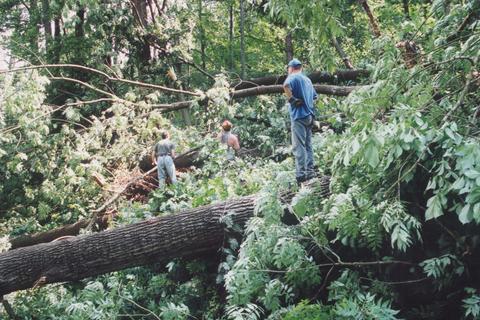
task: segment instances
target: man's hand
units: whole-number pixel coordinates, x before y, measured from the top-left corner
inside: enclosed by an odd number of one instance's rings
[[[295,97],[293,96],[291,96],[288,101],[291,105],[297,107],[303,104],[303,100]]]

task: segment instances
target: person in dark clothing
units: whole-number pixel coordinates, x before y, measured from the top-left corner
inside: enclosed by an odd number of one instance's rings
[[[315,176],[314,166],[313,151],[311,141],[315,114],[314,105],[314,101],[318,97],[311,80],[302,73],[302,63],[296,59],[292,59],[288,65],[288,76],[283,85],[285,94],[287,96],[289,104],[289,110],[291,121],[292,145],[295,158],[296,174],[297,183],[300,183],[309,180]]]
[[[159,184],[159,188],[163,188],[167,177],[169,178],[172,184],[176,184],[176,173],[175,166],[173,160],[175,157],[174,144],[170,141],[170,137],[168,131],[161,131],[161,140],[157,142],[152,153],[152,163],[157,165],[158,178]]]

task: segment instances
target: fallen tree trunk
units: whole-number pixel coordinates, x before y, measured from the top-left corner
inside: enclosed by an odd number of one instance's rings
[[[253,96],[269,94],[279,94],[283,93],[283,87],[281,84],[267,85],[259,85],[249,82],[247,85],[243,83],[230,92],[230,96],[232,100]],[[346,86],[324,85],[314,84],[317,93],[321,94],[341,96],[346,96],[356,88],[359,88],[356,86]],[[189,108],[196,102],[202,105],[208,105],[208,98],[201,100],[193,100],[169,104],[157,105],[151,105],[155,108],[159,108],[161,112],[167,112],[185,109],[185,108]],[[278,78],[274,77],[264,82],[283,83],[281,80],[283,76]],[[359,73],[360,72],[368,72],[364,70],[352,70],[351,72]],[[319,74],[318,77],[324,77],[324,75]],[[344,71],[346,74],[351,71]],[[244,87],[247,89],[238,89]],[[331,77],[331,74],[326,76]]]
[[[358,69],[360,70],[339,70],[333,73],[326,72],[322,71],[315,71],[307,75],[313,83],[326,83],[333,84],[338,82],[351,81],[355,81],[362,77],[370,75],[368,70]],[[287,76],[288,75],[275,75],[271,76],[268,76],[250,79],[248,80],[243,80],[236,84],[232,86],[236,90],[241,90],[261,86],[265,86],[283,84]]]
[[[89,224],[91,220],[89,219],[81,219],[75,223],[38,233],[21,235],[10,240],[11,245],[11,249],[15,249],[52,241],[59,238],[67,236],[75,236],[79,234],[81,229],[86,228]],[[187,168],[193,166],[198,158],[200,148],[194,148],[178,156],[174,161],[177,168]],[[97,229],[98,230],[104,230],[108,225],[108,215],[98,215],[93,222]],[[150,155],[147,155],[140,160],[139,165],[140,169],[147,172],[153,168],[153,164],[151,162]],[[156,178],[156,172],[154,172],[144,178],[149,180]],[[129,188],[133,188],[136,186],[132,186]],[[128,190],[125,189],[123,193]]]
[[[179,155],[174,159],[174,163],[176,168],[187,168],[196,165],[199,160],[200,151],[201,147],[197,147]],[[151,170],[154,166],[151,160],[151,153],[146,153],[148,154],[143,155],[140,160],[138,165],[140,169],[144,172]]]
[[[157,263],[165,263],[174,258],[180,258],[218,250],[223,244],[226,229],[221,219],[228,214],[234,224],[243,226],[254,213],[256,195],[252,195],[184,211],[178,214],[151,219],[138,223],[106,231],[13,250],[0,254],[0,297],[11,292],[50,283],[78,280],[131,267]],[[318,197],[326,197],[329,193],[329,179],[325,177],[320,179]],[[294,194],[286,194],[285,200],[289,202]]]
[[[271,85],[269,86],[260,86],[247,89],[233,91],[231,94],[232,99],[236,99],[265,94],[280,94],[284,92],[283,85]],[[359,88],[354,86],[344,86],[322,85],[314,85],[315,90],[318,94],[322,94],[342,96],[346,96],[351,93],[354,89]]]
[[[195,101],[196,100],[186,100],[188,101],[174,102],[176,103],[166,104],[155,104],[150,107],[157,109],[158,109],[162,112],[172,111],[185,109],[190,107]]]

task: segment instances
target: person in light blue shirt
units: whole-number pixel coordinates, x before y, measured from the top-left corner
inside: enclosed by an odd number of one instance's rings
[[[311,141],[315,114],[314,103],[318,96],[310,79],[302,73],[302,63],[297,59],[293,59],[288,64],[288,76],[283,85],[285,93],[288,99],[289,105],[289,110],[291,121],[292,142],[293,152],[295,157],[296,175],[296,179],[299,184],[312,178],[315,176],[313,155],[313,151]]]

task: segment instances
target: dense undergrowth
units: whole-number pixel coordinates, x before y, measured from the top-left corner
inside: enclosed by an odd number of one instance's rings
[[[425,17],[412,13],[412,20],[403,23],[401,31],[385,34],[368,43],[368,48],[356,55],[372,73],[359,88],[345,99],[322,97],[316,105],[324,128],[314,136],[315,159],[321,175],[331,176],[331,197],[319,200],[312,188],[301,188],[290,204],[281,203],[279,196],[285,190],[294,188],[293,159],[288,154],[289,138],[287,114],[282,97],[261,97],[233,103],[229,100],[225,76],[217,76],[216,85],[206,93],[211,99],[210,106],[197,105],[192,108],[193,126],[182,126],[178,115],[166,114],[150,106],[163,97],[134,90],[125,93],[123,102],[101,105],[87,111],[73,106],[60,111],[45,103],[49,79],[35,71],[26,71],[2,76],[0,120],[0,171],[3,181],[0,187],[0,213],[1,251],[8,250],[8,238],[20,234],[45,230],[86,217],[109,196],[108,186],[102,189],[91,180],[92,174],[99,173],[112,183],[117,172],[133,170],[158,137],[159,129],[170,129],[179,153],[194,147],[202,147],[203,166],[181,173],[179,185],[152,192],[146,204],[120,200],[112,227],[244,195],[257,193],[256,213],[244,231],[226,222],[226,242],[215,257],[200,257],[193,261],[174,260],[167,265],[155,265],[124,270],[75,283],[57,284],[12,294],[7,298],[20,319],[112,319],[116,318],[177,319],[472,319],[480,317],[480,280],[478,269],[480,258],[480,209],[479,78],[480,32],[478,22],[471,23],[459,34],[458,27],[470,10],[480,10],[475,2],[452,2],[448,11],[443,10],[443,1],[434,1]],[[257,148],[261,156],[241,158],[232,163],[225,163],[225,150],[215,139],[218,123],[225,118],[235,120],[235,130],[246,148]],[[413,39],[422,49],[415,66],[407,69],[401,50],[394,45],[405,38]],[[292,18],[310,19],[301,8],[291,7]],[[309,37],[320,37],[313,30]]]

